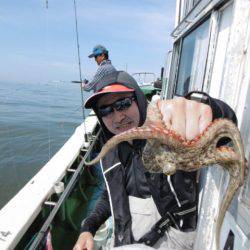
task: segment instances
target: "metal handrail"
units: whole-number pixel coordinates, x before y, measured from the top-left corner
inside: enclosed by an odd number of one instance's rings
[[[84,161],[86,160],[93,148],[100,134],[101,130],[101,128],[97,133],[96,137],[95,138],[88,148],[88,150],[82,159],[74,173],[68,184],[54,207],[51,211],[48,217],[39,231],[36,238],[32,244],[29,248],[29,250],[32,250],[37,248],[45,236],[46,232],[47,232],[50,225],[60,207],[64,201],[68,196],[72,190],[76,182],[78,176],[79,176],[84,165]]]

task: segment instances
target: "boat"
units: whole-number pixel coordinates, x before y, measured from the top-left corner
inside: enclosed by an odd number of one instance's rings
[[[238,126],[241,132],[245,148],[246,157],[249,162],[250,148],[250,123],[249,119],[250,81],[250,2],[246,0],[176,0],[176,9],[175,28],[172,33],[173,41],[173,49],[167,53],[166,64],[161,78],[162,88],[157,88],[151,84],[153,92],[148,93],[144,90],[150,100],[154,94],[161,92],[161,98],[168,99],[184,95],[190,91],[205,91],[213,97],[226,101],[235,111],[238,118]],[[89,168],[84,165],[84,160],[98,150],[98,137],[100,133],[100,127],[94,114],[90,113],[65,144],[53,157],[0,211],[0,249],[43,249],[50,241],[54,249],[71,249],[79,234],[81,222],[92,209],[100,191],[100,177]],[[214,226],[220,200],[227,184],[228,175],[218,168],[211,167],[201,170],[199,184],[199,218],[197,228],[197,234],[194,249],[204,249],[204,243],[207,249],[215,249],[214,235],[215,233]],[[248,173],[245,183],[234,198],[226,214],[221,232],[221,249],[250,250],[250,178]],[[113,224],[108,222],[104,226],[106,239],[111,233]],[[197,98],[202,100],[203,96],[197,93]]]
[[[98,151],[98,137],[100,133],[100,126],[94,113],[95,112],[91,112],[80,126],[78,126],[73,134],[57,153],[41,169],[0,211],[0,249],[43,249],[47,243],[49,235],[52,240],[53,249],[71,249],[78,237],[82,220],[89,214],[99,196],[101,189],[100,176],[94,174],[89,167],[84,166],[84,160],[88,158],[92,153]],[[149,97],[156,93],[156,89],[152,88],[152,93],[147,89],[143,91]],[[63,240],[67,237],[67,241]]]
[[[156,74],[151,72],[137,72],[132,74],[132,75],[135,79],[142,90],[147,98],[149,99],[152,98],[153,95],[160,95],[162,86],[163,69],[161,71],[161,77],[157,79],[156,76]]]
[[[213,97],[224,101],[230,105],[236,113],[239,127],[245,147],[245,155],[248,162],[250,153],[250,122],[249,118],[250,96],[250,2],[243,0],[200,0],[188,1],[176,0],[176,7],[175,28],[172,33],[173,40],[173,49],[167,53],[167,62],[163,79],[163,98],[167,99],[185,95],[191,91],[204,91]],[[227,185],[228,175],[219,169],[212,166],[201,171],[199,184],[199,203],[197,233],[194,249],[215,249],[215,224],[219,203]],[[220,249],[250,250],[250,176],[248,171],[245,182],[233,200],[226,214],[221,231],[220,240],[221,244]],[[203,97],[199,92],[196,97],[202,101]]]

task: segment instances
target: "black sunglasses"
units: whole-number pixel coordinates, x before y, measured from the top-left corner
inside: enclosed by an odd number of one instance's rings
[[[128,109],[132,104],[132,103],[135,99],[135,97],[133,96],[129,97],[126,97],[118,100],[111,104],[99,107],[97,110],[100,117],[104,117],[107,116],[113,112],[114,112],[114,109],[118,111],[120,111]]]

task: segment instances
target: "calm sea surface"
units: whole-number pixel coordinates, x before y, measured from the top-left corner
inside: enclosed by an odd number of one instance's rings
[[[29,180],[58,150],[67,140],[71,136],[75,129],[82,121],[81,97],[79,84],[63,83],[40,83],[34,84],[23,83],[21,84],[0,82],[0,208],[2,208]]]

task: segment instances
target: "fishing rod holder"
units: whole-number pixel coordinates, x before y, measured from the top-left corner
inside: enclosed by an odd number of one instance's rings
[[[76,170],[77,169],[72,169],[71,168],[67,169],[67,173],[68,172],[74,173]]]
[[[56,182],[54,186],[54,190],[57,195],[58,195],[64,192],[65,189],[64,184],[62,181],[58,181],[60,182]]]
[[[47,201],[43,203],[48,206],[53,206],[54,208],[57,204],[57,202],[50,201]]]

